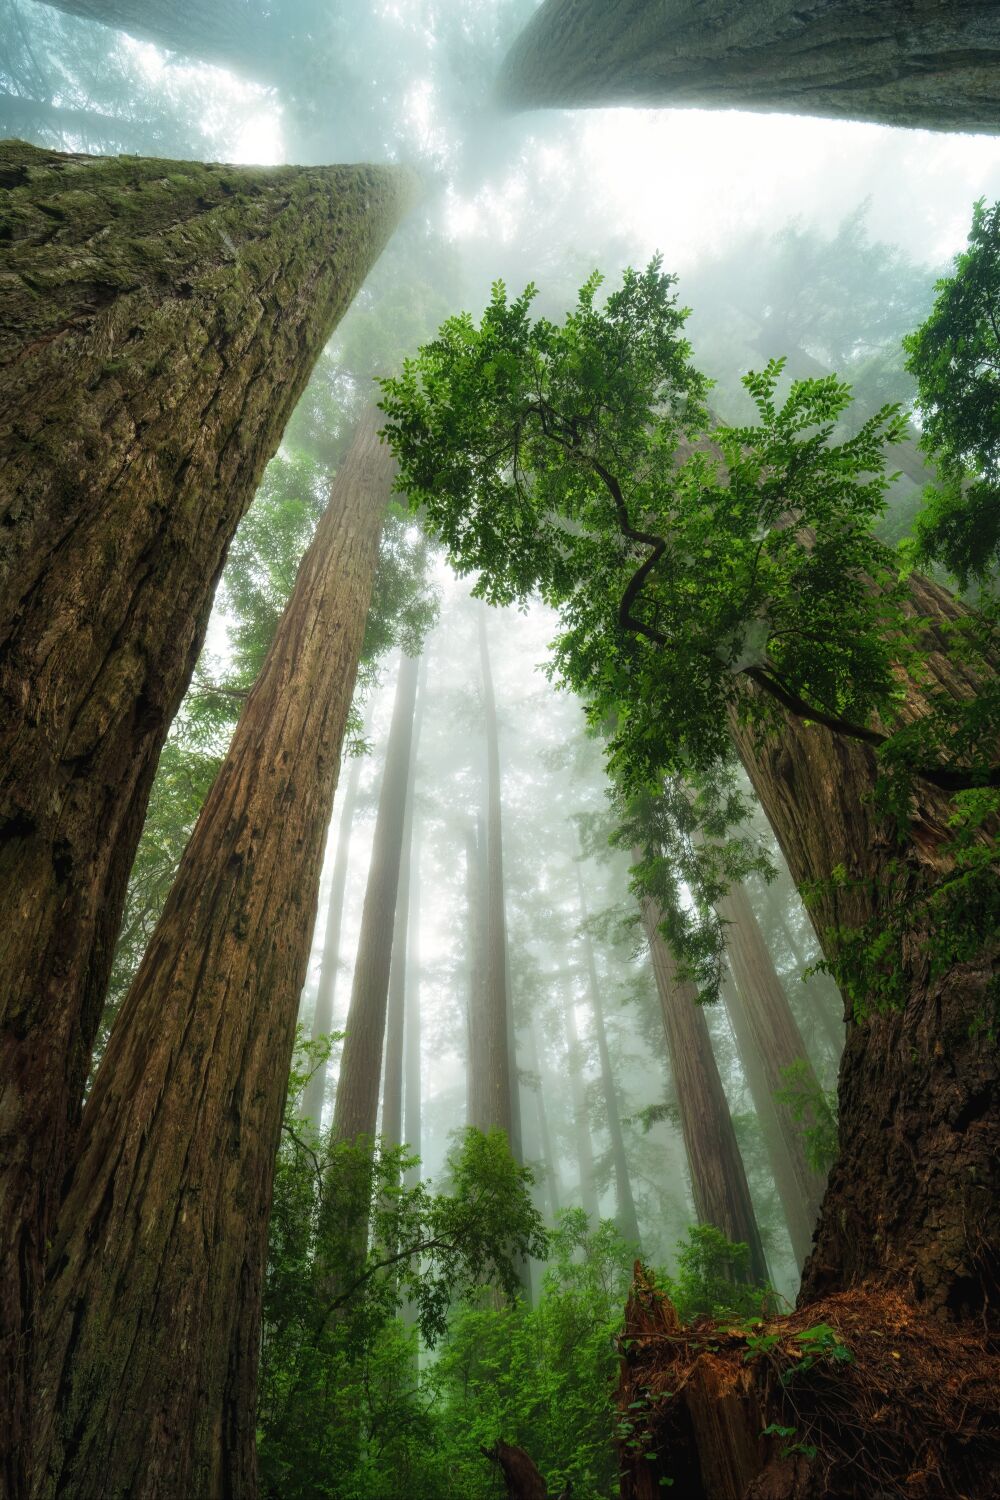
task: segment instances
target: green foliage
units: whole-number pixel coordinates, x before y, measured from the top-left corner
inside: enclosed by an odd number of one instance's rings
[[[675,1276],[659,1279],[684,1323],[700,1317],[719,1319],[741,1319],[759,1316],[763,1305],[771,1298],[770,1288],[755,1285],[750,1278],[750,1253],[747,1244],[730,1242],[723,1233],[711,1224],[690,1225],[685,1240],[678,1242],[677,1253],[678,1269]]]
[[[936,282],[937,297],[931,314],[918,330],[903,340],[909,355],[907,366],[918,382],[917,404],[923,424],[922,446],[937,464],[941,483],[929,489],[916,525],[916,554],[919,559],[944,561],[965,588],[973,578],[982,583],[1000,564],[1000,202],[987,209],[982,199],[975,204],[967,249],[956,258],[954,275]]]
[[[802,1128],[806,1159],[810,1167],[817,1173],[826,1174],[836,1159],[839,1150],[836,1093],[823,1089],[818,1082],[809,1061],[802,1059],[780,1070],[785,1086],[775,1091],[775,1100],[790,1110],[794,1119]]]
[[[479,325],[467,315],[451,318],[396,379],[382,381],[386,433],[400,463],[398,486],[423,511],[461,573],[479,570],[475,591],[497,604],[524,601],[536,592],[559,612],[552,672],[585,699],[592,725],[607,729],[609,770],[625,801],[694,778],[720,806],[734,718],[754,737],[780,730],[787,712],[877,748],[884,773],[883,804],[905,826],[913,778],[922,776],[949,790],[978,789],[997,779],[992,760],[1000,717],[1000,688],[961,701],[926,684],[928,713],[902,721],[903,674],[919,680],[928,647],[896,555],[873,534],[887,490],[884,450],[905,427],[897,407],[883,406],[841,442],[833,439],[850,401],[850,390],[833,376],[792,382],[787,399],[777,401],[780,359],[743,381],[758,413],[755,424],[707,429],[704,380],[691,366],[672,283],[656,259],[644,272],[626,271],[622,286],[598,306],[599,275],[591,277],[562,325],[529,318],[534,287],[512,302],[500,282]],[[718,984],[718,940],[708,916],[693,924],[674,872],[658,867],[656,843],[638,881],[659,877],[667,937],[710,995]],[[690,853],[685,884],[706,893],[731,877],[740,857],[726,836]],[[982,668],[995,645],[996,621],[964,619],[947,628],[949,649]],[[889,971],[898,970],[899,946],[883,956]]]
[[[333,1143],[303,1130],[293,1112],[296,1095],[321,1057],[323,1043],[300,1048],[277,1166],[265,1287],[258,1418],[261,1471],[265,1493],[286,1500],[323,1495],[365,1498],[415,1493],[401,1481],[414,1464],[424,1465],[438,1438],[426,1391],[419,1384],[416,1362],[416,1328],[429,1348],[444,1335],[453,1303],[464,1298],[475,1304],[487,1289],[501,1300],[517,1301],[519,1267],[525,1257],[545,1255],[546,1237],[530,1200],[531,1172],[514,1162],[502,1132],[465,1131],[449,1156],[447,1189],[436,1192],[431,1182],[402,1186],[403,1174],[415,1161],[404,1151]],[[404,1328],[396,1316],[405,1304],[416,1327]]]

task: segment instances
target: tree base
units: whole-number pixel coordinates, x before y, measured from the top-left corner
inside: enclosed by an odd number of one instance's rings
[[[638,1267],[626,1314],[619,1393],[622,1500],[652,1500],[672,1491],[688,1500],[932,1500],[938,1497],[983,1497],[1000,1494],[1000,1343],[979,1326],[938,1323],[895,1291],[860,1288],[816,1300],[785,1317],[764,1317],[752,1326],[702,1319],[684,1327],[670,1302]]]

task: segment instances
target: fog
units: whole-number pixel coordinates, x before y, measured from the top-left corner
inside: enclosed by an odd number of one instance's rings
[[[374,376],[389,374],[452,312],[480,313],[498,277],[514,291],[536,282],[538,311],[558,318],[592,269],[616,277],[660,253],[690,308],[695,361],[717,382],[711,405],[728,420],[744,410],[739,374],[773,356],[788,355],[790,375],[833,369],[857,383],[859,411],[913,398],[898,342],[931,308],[934,282],[964,245],[974,200],[1000,198],[1000,138],[726,110],[634,109],[505,113],[491,97],[496,67],[533,7],[518,0],[397,0],[389,5],[298,0],[268,15],[247,4],[245,34],[226,67],[226,39],[171,51],[156,35],[159,19],[133,36],[36,0],[0,0],[0,132],[68,152],[151,155],[265,165],[387,160],[414,168],[421,197],[336,332],[273,463],[314,462],[309,503],[318,509]],[[537,603],[526,610],[489,609],[487,626],[499,721],[506,935],[524,1159],[536,1169],[535,1201],[549,1224],[558,1209],[594,1205],[605,1219],[618,1215],[609,1115],[583,939],[592,943],[643,1256],[668,1269],[695,1210],[653,971],[629,883],[630,851],[607,844],[612,825],[600,740],[588,733],[582,705],[545,673],[556,616]],[[420,991],[423,1174],[437,1180],[466,1113],[471,953],[468,836],[486,815],[486,741],[474,578],[457,578],[433,545],[424,586],[438,613],[422,647],[427,672],[414,776],[411,890],[419,893],[418,961],[406,982]],[[815,1074],[827,1091],[835,1086],[840,1003],[826,975],[802,976],[819,955],[808,919],[761,817],[757,831],[779,871],[775,885],[747,884]],[[337,968],[334,1029],[345,1028],[400,655],[394,643],[363,671],[355,727],[366,746],[353,825]],[[773,1286],[792,1301],[799,1272],[740,1053],[725,1006],[706,1007],[710,1036],[741,1149]],[[240,622],[239,592],[228,573],[217,598],[196,688],[232,673]],[[342,801],[337,793],[300,1016],[308,1034],[320,976]],[[171,742],[220,755],[232,725],[192,732],[190,709],[182,709]],[[919,495],[919,479],[905,472],[895,486],[886,534],[904,534]],[[397,547],[407,555],[419,546],[415,523],[398,521]],[[122,990],[142,952],[137,938],[120,956]],[[166,890],[162,872],[141,927],[145,935]],[[288,541],[291,575],[312,522]],[[588,1136],[594,1180],[583,1181],[581,1135]],[[335,1064],[327,1087],[327,1125],[336,1089]],[[567,1018],[575,1025],[580,1047],[567,1043]]]

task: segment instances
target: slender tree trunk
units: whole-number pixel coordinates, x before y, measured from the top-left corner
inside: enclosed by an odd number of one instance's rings
[[[596,1227],[600,1218],[600,1208],[595,1182],[594,1157],[581,1049],[576,1024],[573,992],[569,990],[564,1005],[564,1023],[566,1040],[567,1062],[572,1103],[573,1132],[579,1162],[581,1203],[591,1222],[591,1227]]]
[[[802,1125],[796,1122],[788,1106],[776,1100],[777,1091],[788,1085],[783,1071],[797,1064],[808,1070],[802,1081],[820,1091],[800,1034],[747,895],[742,886],[733,885],[718,905],[718,913],[726,923],[727,952],[737,993],[729,991],[725,998],[756,1108],[760,1116],[799,1269],[808,1255],[826,1178],[812,1169],[806,1158]]]
[[[333,1134],[335,1141],[373,1140],[376,1132],[380,1075],[385,1037],[392,940],[396,913],[418,673],[418,659],[402,654],[400,664],[362,918],[362,925],[334,1109]]]
[[[311,1031],[313,1042],[330,1034],[333,1029],[333,1009],[340,958],[340,944],[351,836],[357,807],[362,757],[356,755],[352,761],[343,803],[327,910],[327,923]],[[324,1061],[314,1071],[305,1089],[300,1110],[300,1118],[311,1124],[317,1133],[321,1127],[329,1068],[328,1061]]]
[[[588,912],[581,867],[577,864],[578,893],[581,915],[581,929],[602,1079],[602,1086],[606,1104],[616,1190],[617,1219],[620,1232],[629,1243],[638,1246],[640,1242],[639,1226],[633,1197],[621,1123],[621,1110],[608,1045],[601,990],[590,933],[587,926]]]
[[[415,780],[423,704],[423,688],[426,678],[426,662],[420,659],[406,788],[398,889],[393,930],[388,992],[381,1132],[384,1142],[395,1147],[402,1143],[404,1052],[406,1013],[408,934],[411,893],[411,867]]]
[[[505,1130],[513,1152],[516,1145],[513,1124],[516,1081],[511,1064],[512,1049],[508,987],[504,898],[501,799],[498,727],[486,629],[486,605],[480,605],[478,619],[479,639],[484,698],[484,718],[487,758],[486,882],[485,897],[486,914],[482,1012],[483,1018],[482,1059],[484,1092],[476,1122],[482,1129],[499,1128]]]
[[[74,1500],[176,1500],[180,1495],[241,1500],[256,1493],[254,1431],[261,1292],[275,1154],[315,911],[323,847],[375,570],[380,528],[395,471],[369,411],[340,470],[270,651],[197,824],[155,933],[115,1025],[85,1110],[77,1154],[54,1235],[41,1347],[38,1496]]]
[[[79,1111],[131,868],[159,752],[203,640],[213,593],[229,543],[319,351],[381,248],[401,209],[401,179],[383,168],[247,169],[131,158],[106,160],[56,154],[10,141],[0,145],[0,277],[4,286],[0,350],[0,1216],[0,1470],[9,1497],[24,1494],[25,1382],[52,1200]]]
[[[708,107],[790,112],[936,129],[997,131],[996,91],[1000,20],[993,0],[908,0],[832,0],[805,9],[789,0],[634,0],[545,0],[522,31],[501,67],[497,90],[502,101],[517,108],[635,106]]]
[[[693,984],[677,981],[675,960],[659,931],[660,912],[648,898],[639,903],[644,927],[648,939],[660,1001],[698,1221],[716,1226],[731,1242],[746,1243],[750,1251],[750,1274],[759,1284],[768,1281],[768,1272],[744,1169],[704,1015]]]
[[[480,1127],[486,1115],[488,1083],[488,1062],[486,1050],[484,1003],[485,945],[484,845],[485,835],[481,818],[466,829],[466,879],[468,960],[467,965],[467,1026],[468,1050],[466,1122],[471,1126]]]
[[[545,1097],[545,1081],[533,1014],[529,1016],[527,1031],[529,1054],[529,1067],[537,1079],[537,1086],[535,1090],[538,1134],[542,1158],[543,1173],[549,1202],[550,1221],[554,1222],[560,1207],[560,1194],[556,1159],[553,1149]]]
[[[932,974],[924,943],[931,919],[920,903],[941,872],[951,801],[926,783],[916,784],[910,837],[903,842],[872,805],[876,763],[867,747],[789,716],[779,738],[761,739],[735,723],[735,741],[797,885],[819,883],[809,912],[827,955],[836,955],[836,931],[880,922],[901,906],[913,913],[914,927],[904,952],[905,1006],[849,1021],[839,1087],[840,1157],[831,1172],[812,1254],[804,1270],[801,1300],[873,1280],[899,1287],[934,1312],[995,1320],[1000,1302],[1000,1061],[987,1018],[999,957],[996,933],[984,933],[981,957]],[[978,685],[968,668],[950,659],[935,622],[959,617],[963,610],[944,590],[915,574],[910,581],[914,608],[928,622],[930,681],[958,699],[974,693]],[[911,687],[906,712],[921,712],[920,692]],[[847,873],[848,884],[830,879],[837,868]]]
[[[844,1010],[844,998],[828,975],[811,975],[807,993],[816,1001],[810,1008],[810,1015],[817,1019],[838,1064],[843,1052],[845,1038],[843,1014]],[[795,962],[800,975],[820,953],[816,947],[809,956],[804,955],[800,944],[793,933],[787,914],[783,911],[777,919],[786,945]]]
[[[60,149],[66,137],[84,138],[90,146],[102,149],[126,146],[143,154],[160,154],[177,149],[177,140],[180,133],[178,120],[165,115],[144,118],[112,115],[93,110],[56,105],[47,100],[12,94],[0,89],[0,136],[17,138],[42,130],[57,138],[54,147]]]
[[[420,993],[421,989],[420,954],[420,827],[418,822],[414,828],[411,862],[411,877],[415,875],[411,885],[407,943],[405,1008],[404,1099],[404,1131],[405,1143],[412,1154],[419,1157],[422,1147],[422,1090]],[[419,1163],[405,1174],[405,1183],[409,1187],[420,1181],[422,1173]]]

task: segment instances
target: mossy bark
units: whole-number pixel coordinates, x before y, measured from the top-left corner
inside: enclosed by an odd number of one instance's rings
[[[770,1279],[743,1163],[696,986],[678,979],[676,962],[659,930],[661,914],[654,902],[645,897],[639,905],[653,964],[698,1221],[718,1228],[730,1241],[749,1245],[749,1270],[754,1281],[763,1284]],[[637,849],[634,856],[638,863],[643,853]]]
[[[514,44],[502,66],[497,89],[501,101],[516,108],[636,106],[711,107],[815,115],[934,129],[1000,131],[1000,7],[988,0],[826,0],[808,7],[790,0],[566,0],[545,0]]]
[[[998,934],[984,931],[981,954],[933,974],[927,948],[934,918],[922,903],[950,863],[942,848],[949,836],[950,799],[926,783],[916,783],[909,837],[901,837],[872,803],[877,763],[867,746],[789,716],[779,736],[757,736],[744,724],[734,724],[737,746],[797,884],[814,886],[809,911],[826,954],[836,956],[838,931],[885,924],[902,908],[914,916],[902,953],[903,1005],[849,1018],[839,1084],[840,1155],[829,1176],[812,1254],[804,1270],[800,1301],[870,1282],[898,1287],[932,1313],[996,1321],[1000,1300],[1000,1061],[993,1032],[991,991],[1000,961]],[[961,700],[981,686],[967,666],[951,658],[939,624],[961,614],[961,606],[936,584],[912,575],[912,608],[927,622],[929,684]],[[923,706],[919,687],[909,685],[906,713],[918,715]]]
[[[0,145],[0,687],[0,1394],[0,1445],[8,1494],[24,1493],[22,1402],[51,1201],[78,1113],[125,894],[159,750],[195,663],[227,547],[317,356],[400,216],[407,192],[401,173],[378,167],[248,169],[138,158],[88,159],[9,142]]]
[[[364,422],[338,475],[276,636],[196,827],[139,972],[117,1018],[83,1116],[78,1150],[54,1235],[39,1365],[38,1496],[102,1500],[249,1497],[256,1491],[254,1433],[261,1290],[274,1165],[300,995],[308,958],[324,843],[393,470],[372,414]]]

